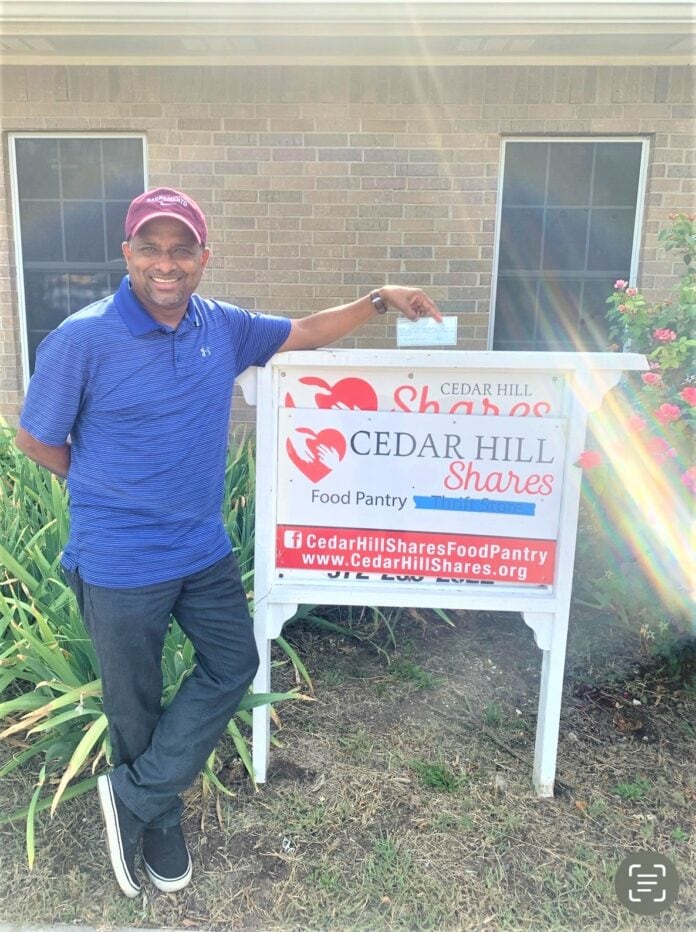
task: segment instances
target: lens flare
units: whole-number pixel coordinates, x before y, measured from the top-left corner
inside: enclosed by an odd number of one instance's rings
[[[652,415],[636,417],[634,410],[640,390],[627,385],[609,394],[599,412],[591,418],[591,434],[621,486],[612,497],[607,489],[593,489],[591,481],[586,483],[589,503],[603,523],[607,534],[626,544],[630,551],[626,556],[637,560],[659,599],[669,610],[686,611],[693,607],[695,573],[693,515],[689,491],[678,479],[688,467],[683,455],[658,432],[652,433],[650,429],[661,425]]]

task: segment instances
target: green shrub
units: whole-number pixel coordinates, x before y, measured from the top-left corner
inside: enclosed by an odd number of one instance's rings
[[[33,860],[33,820],[35,813],[50,806],[53,812],[60,801],[87,791],[95,784],[94,770],[107,764],[110,750],[96,657],[73,596],[60,571],[60,557],[68,532],[67,494],[64,483],[20,454],[13,445],[14,431],[0,423],[0,673],[0,739],[12,755],[0,769],[0,777],[31,761],[42,763],[40,784],[26,810],[1,817],[1,821],[28,816],[27,836],[29,860]],[[238,556],[248,594],[253,591],[254,449],[248,439],[234,446],[227,465],[224,521]],[[195,663],[194,651],[177,624],[172,624],[163,652],[164,704],[169,703]],[[252,706],[301,696],[294,692],[266,695],[247,695],[227,730],[251,776],[252,770],[248,744],[237,722],[249,725]],[[215,776],[212,756],[204,772],[204,780],[225,791]]]
[[[600,412],[591,421],[591,434],[599,450],[584,453],[579,464],[586,467],[576,563],[576,593],[585,603],[610,611],[666,652],[677,652],[684,637],[696,633],[693,611],[693,497],[696,487],[694,436],[696,424],[696,372],[693,365],[696,316],[696,275],[691,266],[696,250],[696,217],[677,213],[658,237],[666,250],[681,253],[686,268],[668,300],[653,304],[626,281],[617,280],[608,313],[615,349],[623,348],[646,355],[651,369],[642,373],[630,373],[607,398]],[[673,632],[671,648],[666,646],[665,630]]]

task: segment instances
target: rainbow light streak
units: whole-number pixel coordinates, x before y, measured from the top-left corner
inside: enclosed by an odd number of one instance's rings
[[[616,391],[606,396],[602,409],[592,418],[592,431],[605,457],[622,481],[624,491],[635,508],[636,514],[626,513],[624,495],[603,496],[600,504],[595,494],[589,496],[597,514],[604,511],[602,518],[610,529],[615,528],[628,545],[662,602],[668,607],[682,602],[687,609],[695,594],[693,590],[696,568],[694,556],[693,513],[689,503],[690,493],[683,487],[675,491],[674,476],[683,473],[687,464],[678,461],[678,455],[662,462],[645,447],[645,432],[632,431],[628,423],[630,401],[637,391],[629,388],[623,392]]]

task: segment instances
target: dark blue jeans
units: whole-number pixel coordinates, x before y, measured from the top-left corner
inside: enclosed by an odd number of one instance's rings
[[[120,799],[140,818],[164,828],[178,823],[182,807],[179,795],[195,780],[256,674],[258,658],[247,602],[236,560],[232,553],[205,570],[178,579],[144,587],[111,589],[89,584],[77,572],[65,571],[98,656],[103,684],[104,709],[108,719],[113,758],[112,784]],[[196,651],[196,666],[165,711],[161,707],[162,687],[161,661],[164,642],[172,614],[191,641]]]

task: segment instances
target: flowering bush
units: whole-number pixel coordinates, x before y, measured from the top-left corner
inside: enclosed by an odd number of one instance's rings
[[[612,348],[646,355],[650,371],[627,375],[618,391],[611,394],[590,428],[601,450],[586,450],[576,463],[586,470],[585,490],[593,511],[592,527],[596,545],[602,532],[620,575],[625,578],[629,560],[638,565],[654,594],[660,595],[670,617],[691,615],[689,587],[693,585],[693,557],[690,528],[693,522],[693,496],[696,492],[694,437],[696,422],[696,370],[694,366],[696,293],[696,215],[671,214],[671,224],[658,235],[665,249],[681,253],[686,268],[668,300],[651,304],[638,289],[620,278],[607,302]],[[596,578],[588,581],[596,593],[602,582]]]
[[[682,253],[686,271],[673,290],[673,298],[651,305],[639,291],[624,280],[617,280],[613,294],[608,298],[610,335],[616,342],[615,346],[647,355],[651,369],[640,377],[643,390],[633,398],[635,407],[629,427],[645,434],[646,447],[658,460],[673,459],[683,484],[690,488],[694,457],[694,426],[696,422],[696,372],[693,364],[696,317],[696,273],[692,267],[696,251],[696,215],[672,214],[670,226],[659,233],[659,239],[668,251],[675,250]]]

